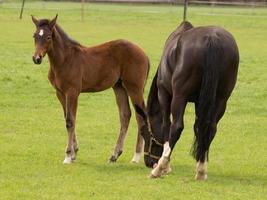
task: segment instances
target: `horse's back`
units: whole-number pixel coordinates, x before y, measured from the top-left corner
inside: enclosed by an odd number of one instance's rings
[[[96,46],[90,47],[85,49],[84,59],[83,72],[83,91],[101,91],[114,86],[118,80],[127,81],[134,85],[139,84],[138,87],[143,87],[145,83],[147,77],[148,69],[148,59],[146,55],[142,49],[135,44],[128,41],[120,39],[107,42]],[[138,78],[135,77],[139,74]]]
[[[144,85],[146,81],[149,70],[149,60],[147,56],[143,50],[137,45],[133,43],[126,40],[117,40],[113,41],[114,48],[114,52],[117,52],[116,58],[120,58],[120,62],[119,64],[121,73],[120,78],[126,85],[130,85],[134,87],[144,87]]]
[[[207,57],[210,53],[212,46],[212,54],[216,56],[216,63],[219,63],[217,67],[220,73],[219,90],[223,90],[227,87],[227,91],[232,90],[236,80],[239,57],[238,49],[235,41],[232,35],[227,31],[222,28],[215,26],[204,26],[189,29],[180,34],[176,39],[176,41],[170,41],[172,44],[168,46],[168,43],[165,47],[163,55],[160,66],[160,73],[159,77],[160,81],[170,93],[175,93],[181,96],[189,96],[190,99],[194,100],[194,95],[197,99],[201,84],[203,71],[205,72]],[[219,93],[225,93],[224,91]],[[229,94],[226,94],[227,97]]]
[[[185,72],[189,70],[203,75],[203,71],[207,70],[207,59],[209,55],[213,56],[209,59],[214,59],[216,64],[216,65],[212,67],[216,67],[219,74],[218,93],[223,96],[228,97],[233,89],[236,81],[239,59],[239,54],[237,45],[234,38],[229,32],[224,29],[220,27],[214,26],[208,26],[204,27],[198,27],[190,30],[184,34],[181,38],[181,47],[183,52],[182,57],[183,62],[181,65]],[[201,76],[198,81],[194,81],[200,86]],[[195,74],[194,78],[198,77]]]

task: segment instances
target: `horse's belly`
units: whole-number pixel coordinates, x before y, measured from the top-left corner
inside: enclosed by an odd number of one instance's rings
[[[103,91],[110,88],[114,86],[118,80],[117,78],[115,79],[105,79],[97,81],[91,82],[90,83],[88,82],[83,81],[82,86],[82,91],[80,92],[98,92]]]

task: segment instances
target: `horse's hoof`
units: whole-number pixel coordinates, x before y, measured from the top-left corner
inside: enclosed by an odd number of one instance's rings
[[[150,178],[157,178],[161,177],[162,173],[160,169],[160,168],[157,167],[153,169],[150,174]]]
[[[195,177],[195,180],[202,181],[203,181],[207,180],[208,176],[207,178],[207,174],[199,173],[197,173]]]
[[[153,179],[158,178],[162,177],[161,176],[161,174],[153,174],[153,173],[152,171],[148,177],[149,178]]]
[[[63,164],[71,164],[72,162],[72,158],[70,157],[65,157],[64,162],[63,160]]]
[[[162,171],[162,175],[164,175],[169,174],[172,170],[170,166],[168,167]]]
[[[152,179],[159,178],[155,176],[154,176],[151,172],[148,176],[148,178]]]
[[[111,163],[115,163],[117,161],[117,157],[116,157],[113,155],[112,155],[109,160],[108,162]]]

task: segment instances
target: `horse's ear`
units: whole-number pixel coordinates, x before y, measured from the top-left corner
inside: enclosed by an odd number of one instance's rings
[[[52,31],[54,27],[55,27],[57,19],[58,14],[56,14],[56,15],[49,23],[50,28]]]
[[[33,23],[37,26],[39,21],[32,15],[31,15]]]

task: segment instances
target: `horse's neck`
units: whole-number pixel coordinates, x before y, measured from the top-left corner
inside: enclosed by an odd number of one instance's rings
[[[68,45],[63,39],[60,34],[56,31],[55,30],[55,35],[53,39],[53,41],[51,49],[48,51],[48,55],[51,66],[56,67],[61,67],[61,66],[64,62],[69,54],[70,49]]]

